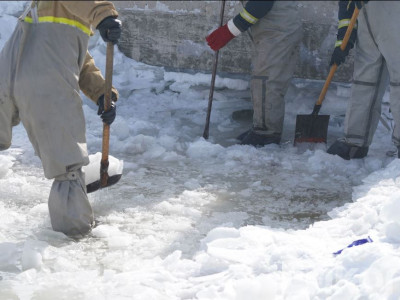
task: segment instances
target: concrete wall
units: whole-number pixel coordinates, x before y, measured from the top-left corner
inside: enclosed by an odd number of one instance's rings
[[[213,52],[208,48],[204,38],[210,31],[218,26],[221,5],[221,1],[114,1],[124,25],[122,37],[118,47],[124,54],[136,60],[147,64],[166,67],[175,70],[196,72],[200,71],[211,72],[214,58]],[[315,79],[325,79],[328,73],[330,56],[336,39],[337,23],[337,1],[298,1],[299,12],[303,23],[304,36],[299,49],[300,56],[295,75],[297,77]],[[251,66],[250,59],[252,51],[251,40],[246,32],[232,41],[224,48],[220,52],[218,72],[241,75],[249,74]],[[351,54],[347,63],[339,67],[333,80],[340,81],[347,81],[351,79],[353,58]],[[225,22],[241,11],[242,5],[240,1],[226,1],[225,14]]]

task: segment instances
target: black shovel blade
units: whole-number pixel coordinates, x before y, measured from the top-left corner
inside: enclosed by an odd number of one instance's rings
[[[296,123],[294,145],[298,143],[327,143],[327,134],[330,115],[315,115],[311,114],[309,115],[297,115],[296,119]]]
[[[93,182],[87,185],[86,184],[87,192],[87,193],[91,193],[100,189],[101,188],[107,187],[111,186],[115,184],[119,181],[122,176],[122,174],[118,174],[110,176],[109,176],[107,181],[107,185],[103,187],[101,185],[101,181],[100,179]]]

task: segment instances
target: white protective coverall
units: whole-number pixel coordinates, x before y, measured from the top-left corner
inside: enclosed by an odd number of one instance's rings
[[[285,105],[284,98],[295,69],[298,53],[298,46],[302,37],[302,25],[298,13],[296,1],[275,1],[272,8],[265,17],[262,18],[250,28],[250,33],[254,42],[254,47],[255,51],[252,59],[251,96],[254,110],[253,119],[253,127],[256,129],[261,129],[260,133],[265,134],[282,134],[285,110]]]
[[[86,142],[84,117],[81,98],[79,94],[80,88],[95,102],[104,91],[99,85],[90,87],[94,82],[104,82],[99,71],[90,64],[91,57],[87,53],[89,37],[92,33],[91,26],[95,27],[107,16],[118,16],[113,4],[107,1],[33,1],[31,6],[20,19],[12,35],[5,45],[0,55],[0,151],[9,148],[11,144],[12,128],[21,120],[32,144],[43,165],[45,178],[54,179],[49,198],[49,210],[52,227],[56,231],[60,231],[68,235],[82,235],[90,231],[94,222],[92,209],[87,197],[84,176],[81,168],[89,163]],[[93,75],[80,74],[84,66],[89,70],[95,71]]]
[[[369,1],[360,11],[358,19],[358,29],[351,96],[347,108],[344,126],[345,141],[350,144],[367,147],[372,143],[373,136],[377,127],[381,113],[381,106],[382,98],[389,82],[390,82],[390,103],[391,111],[395,124],[392,139],[396,146],[400,147],[400,56],[399,52],[400,46],[400,37],[399,33],[400,23],[400,1]]]

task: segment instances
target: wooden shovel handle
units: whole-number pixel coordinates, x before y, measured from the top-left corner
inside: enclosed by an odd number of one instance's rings
[[[353,14],[346,32],[341,45],[340,48],[342,51],[345,50],[353,29],[355,25],[357,18],[359,14],[359,10],[357,6],[356,6],[354,10]],[[326,95],[329,86],[331,82],[337,68],[337,64],[333,64],[330,69],[330,71],[327,78],[319,97],[316,103],[319,107],[322,103]]]
[[[113,66],[114,46],[111,42],[108,42],[107,45],[106,59],[105,82],[104,105],[104,111],[109,110],[111,105],[112,83]],[[109,163],[108,159],[109,153],[109,147],[110,125],[103,122],[103,129],[102,152],[102,157],[101,161],[100,174],[101,186],[103,187],[107,186],[108,176],[108,167]]]

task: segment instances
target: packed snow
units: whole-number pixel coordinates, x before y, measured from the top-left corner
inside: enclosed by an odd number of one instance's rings
[[[394,157],[390,129],[392,125],[388,111],[388,91],[384,98],[384,117],[379,126],[367,157],[360,160],[346,161],[326,153],[326,145],[311,145],[293,146],[296,114],[310,113],[323,85],[321,81],[294,79],[286,96],[285,129],[281,146],[271,145],[260,148],[238,145],[234,137],[251,127],[251,118],[233,119],[232,112],[251,109],[248,79],[217,78],[211,117],[210,139],[202,139],[208,100],[210,75],[177,73],[140,63],[126,57],[116,49],[113,82],[121,94],[117,107],[118,116],[111,126],[110,154],[124,163],[123,177],[117,184],[89,195],[98,224],[86,238],[75,240],[52,230],[48,214],[47,200],[52,181],[44,178],[40,160],[35,156],[22,124],[14,128],[12,148],[0,153],[0,299],[238,299],[400,299],[400,160]],[[350,84],[332,83],[320,113],[330,115],[328,146],[342,134],[345,108],[350,94]],[[89,152],[94,155],[101,151],[102,125],[94,103],[83,96],[83,107],[87,123],[87,140]],[[2,2],[0,6],[0,44],[1,48],[12,32],[24,2]],[[104,73],[106,45],[97,34],[91,39],[90,52]],[[371,242],[348,248],[350,243],[370,237]]]

